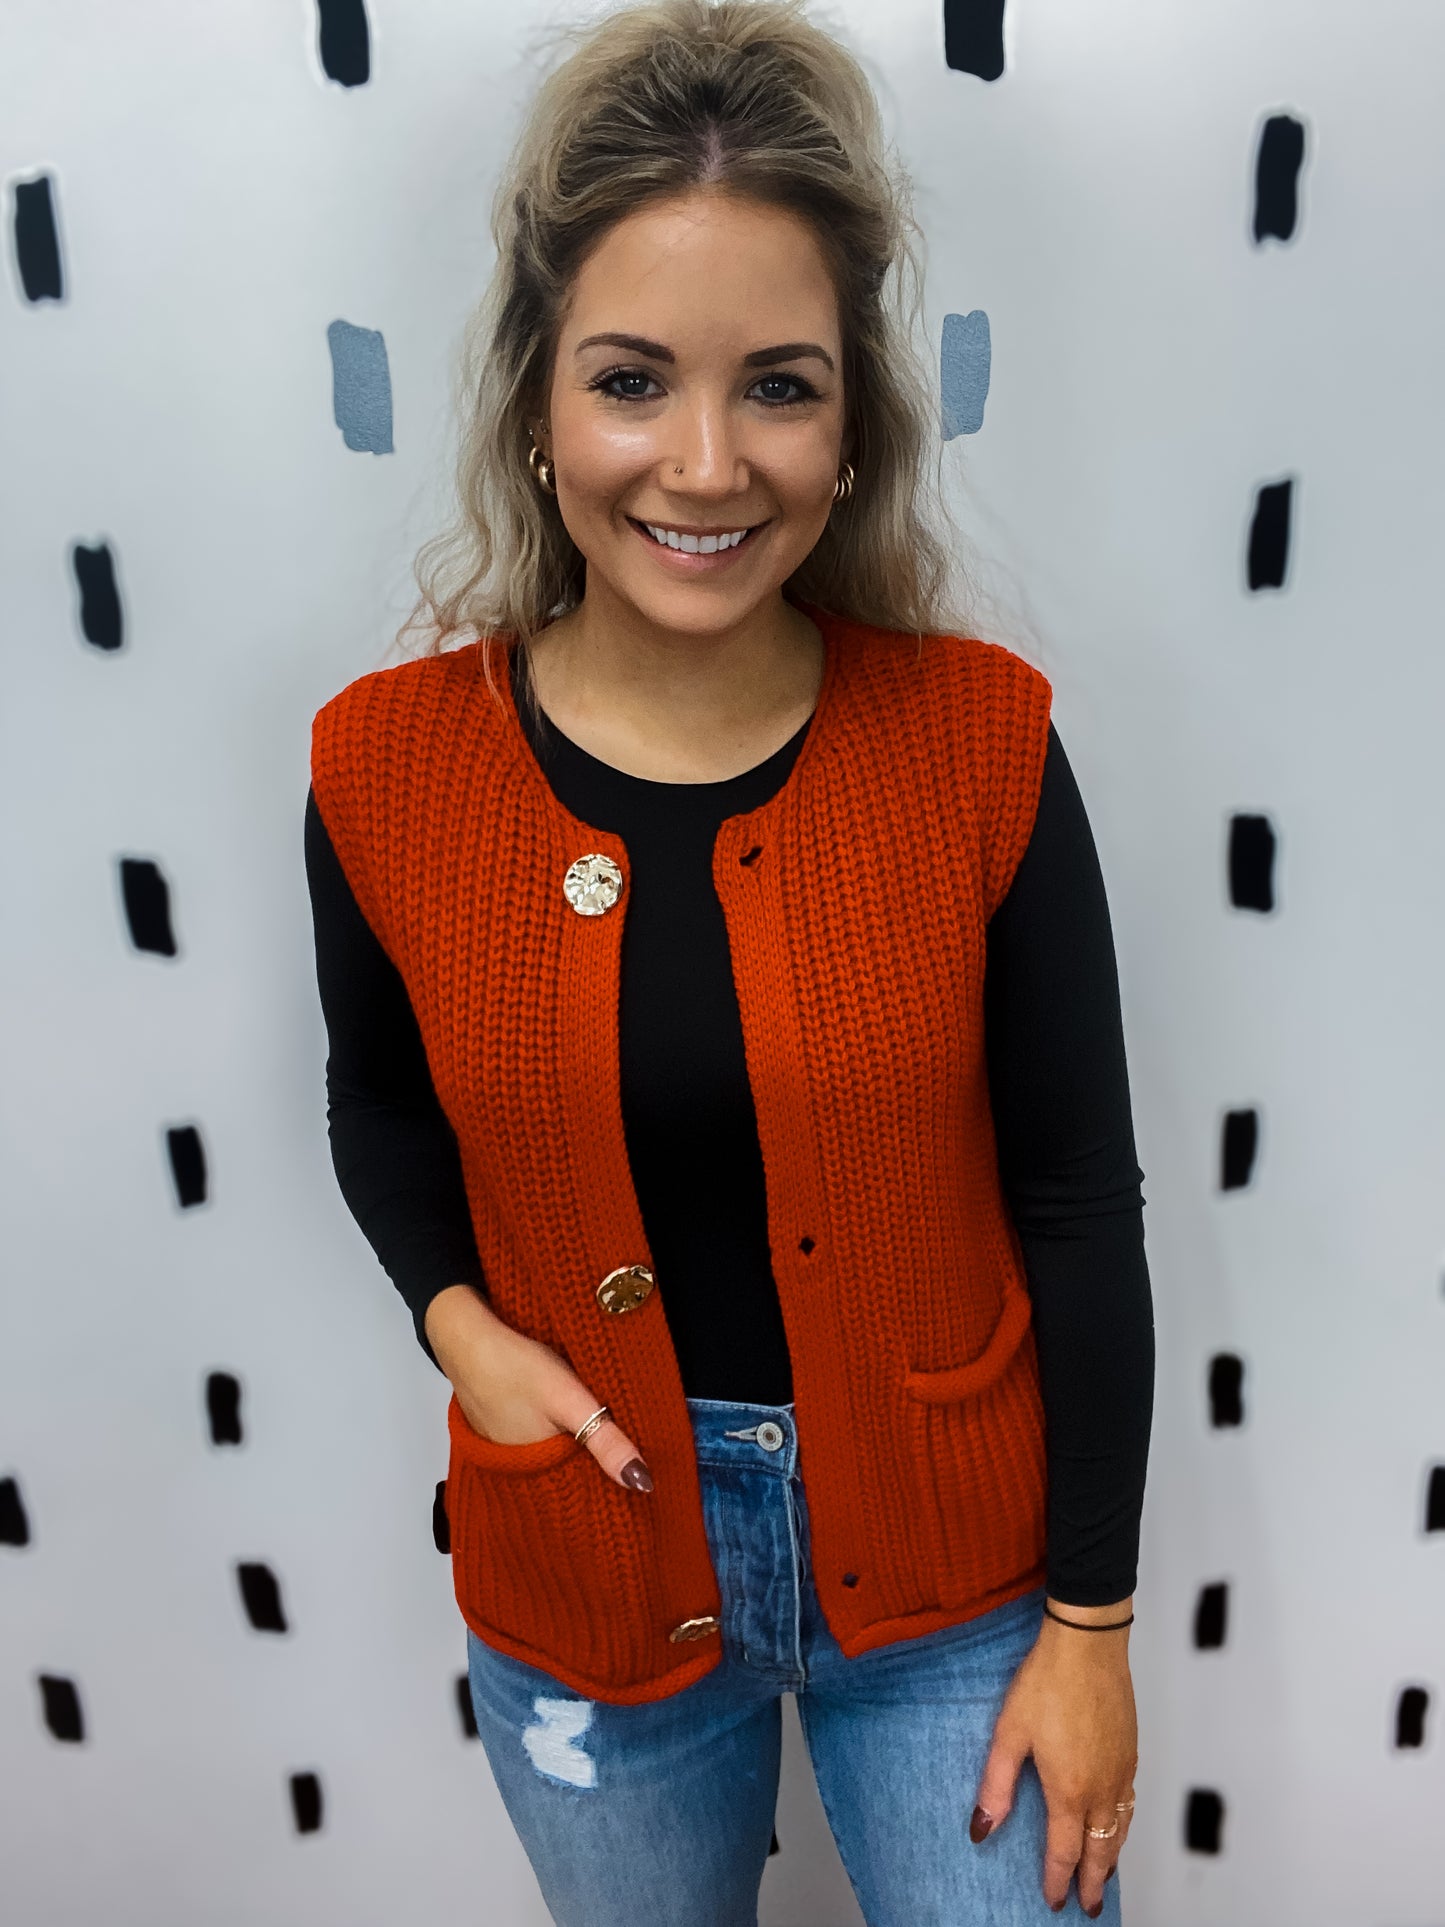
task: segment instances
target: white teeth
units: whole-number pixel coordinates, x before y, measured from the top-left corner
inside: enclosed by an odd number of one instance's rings
[[[695,536],[668,529],[660,525],[645,525],[653,539],[660,544],[682,552],[710,554],[736,547],[749,531],[745,529],[718,535]]]

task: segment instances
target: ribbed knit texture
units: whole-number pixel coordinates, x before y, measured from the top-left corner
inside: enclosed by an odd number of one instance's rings
[[[793,1364],[800,1467],[809,1497],[815,1585],[831,1630],[849,1656],[973,1617],[1044,1582],[1043,1419],[1022,1254],[999,1185],[982,1034],[985,928],[1029,842],[1046,750],[1051,686],[1006,647],[952,636],[915,640],[810,611],[828,645],[818,709],[789,780],[764,806],[721,825],[712,866],[728,932],[766,1177],[770,1248]],[[705,1535],[688,1412],[661,1303],[666,1277],[637,1310],[609,1315],[593,1294],[615,1266],[652,1263],[627,1163],[620,1102],[617,1012],[629,865],[622,839],[571,817],[531,759],[496,640],[490,692],[478,644],[363,676],[320,709],[312,733],[315,800],[360,907],[407,983],[438,1094],[458,1138],[482,1267],[494,1311],[563,1355],[638,1445],[656,1481],[650,1496],[618,1487],[566,1432],[532,1446],[500,1446],[475,1434],[451,1399],[447,1501],[457,1602],[477,1636],[596,1698],[624,1704],[666,1697],[718,1663],[719,1636],[673,1644],[671,1628],[721,1607]],[[589,851],[611,855],[625,878],[619,903],[599,916],[578,916],[562,891],[567,866]]]

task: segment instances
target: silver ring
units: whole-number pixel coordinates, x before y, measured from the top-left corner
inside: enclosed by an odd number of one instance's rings
[[[1111,1838],[1118,1833],[1120,1822],[1116,1819],[1112,1826],[1106,1829],[1089,1826],[1085,1828],[1085,1832],[1091,1837],[1099,1839],[1106,1839]]]
[[[609,1408],[604,1404],[595,1411],[574,1434],[574,1439],[578,1442],[584,1442],[600,1425],[609,1414]]]
[[[1116,1811],[1123,1813],[1133,1811],[1135,1806],[1135,1800],[1132,1798],[1126,1802],[1116,1804]]]

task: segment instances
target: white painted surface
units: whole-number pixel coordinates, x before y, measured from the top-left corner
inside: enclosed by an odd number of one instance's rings
[[[55,176],[68,301],[27,307],[7,236],[1,430],[10,482],[0,561],[9,682],[3,732],[5,957],[3,1198],[9,1264],[0,1365],[0,1469],[21,1479],[35,1540],[0,1552],[0,1850],[7,1917],[30,1927],[379,1927],[443,1917],[529,1927],[546,1913],[453,1696],[466,1651],[429,1505],[445,1466],[445,1393],[332,1181],[300,834],[311,715],[336,688],[381,660],[445,490],[451,350],[488,268],[485,207],[514,119],[537,6],[373,5],[373,83],[349,93],[321,80],[301,0],[213,6],[16,3],[1,24],[0,172]],[[1439,589],[1442,13],[1420,0],[1364,11],[1341,0],[1013,6],[1007,76],[991,86],[947,71],[932,0],[850,0],[839,14],[873,64],[919,191],[930,251],[929,315],[988,311],[994,372],[983,432],[952,444],[946,463],[1003,601],[996,633],[1044,666],[1105,864],[1118,946],[1159,1335],[1157,1416],[1134,1647],[1143,1739],[1139,1812],[1125,1864],[1132,1927],[1440,1927],[1445,1540],[1420,1533],[1426,1467],[1444,1456],[1445,1049]],[[790,1713],[780,1838],[764,1887],[768,1927],[842,1927],[851,1910]],[[332,421],[326,327],[337,316],[385,333],[394,392],[395,455],[351,454]],[[1246,233],[1257,126],[1283,108],[1309,126],[1298,239],[1255,249]],[[79,640],[67,546],[104,537],[117,551],[129,643],[109,658]],[[1224,838],[1233,811],[1263,810],[1280,832],[1280,910],[1265,918],[1227,907]],[[171,881],[182,956],[170,963],[129,950],[115,876],[121,854],[155,856]],[[1254,488],[1298,477],[1289,588],[1248,597],[1241,564]],[[206,1138],[212,1202],[178,1214],[163,1159],[163,1127],[194,1119]],[[1249,1192],[1214,1193],[1222,1113],[1258,1105],[1262,1155]],[[231,1569],[262,1558],[279,1573],[292,1633],[268,1638],[245,1627]],[[1204,1375],[1216,1350],[1247,1360],[1247,1427],[1210,1434]],[[208,1446],[201,1395],[212,1368],[244,1380],[248,1446]],[[1229,1803],[1221,1858],[1186,1855],[1180,1825],[1188,1787],[1215,1786]],[[38,1672],[78,1681],[90,1744],[56,1744],[39,1718]],[[1430,1687],[1432,1745],[1391,1753],[1394,1698],[1411,1681]],[[1230,1646],[1190,1651],[1197,1588],[1231,1581]],[[292,1835],[285,1776],[311,1768],[324,1781],[324,1831]]]

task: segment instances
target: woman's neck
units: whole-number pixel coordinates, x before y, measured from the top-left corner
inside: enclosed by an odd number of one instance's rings
[[[788,741],[813,712],[823,675],[826,646],[815,624],[781,598],[734,631],[704,636],[660,630],[632,612],[605,609],[590,598],[533,638],[531,660],[540,706],[562,733],[598,758],[630,773],[660,781],[719,781],[756,765]]]

